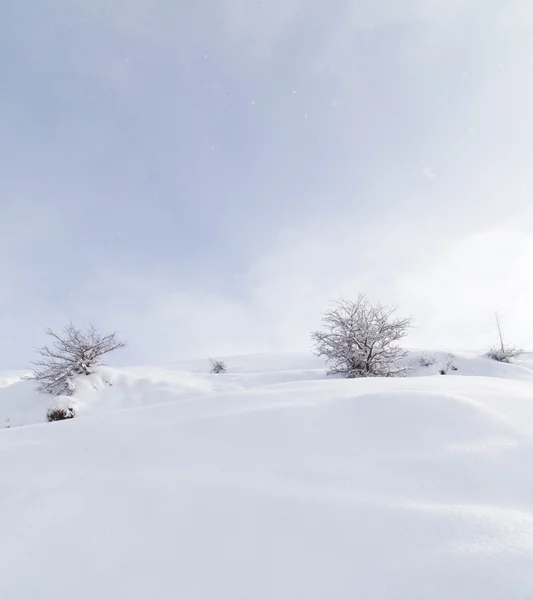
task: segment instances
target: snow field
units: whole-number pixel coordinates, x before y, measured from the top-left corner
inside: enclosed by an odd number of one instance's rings
[[[66,422],[0,429],[0,565],[0,597],[12,600],[118,598],[291,600],[295,599],[436,600],[525,600],[533,597],[533,374],[527,361],[521,366],[501,365],[472,355],[454,358],[459,371],[441,377],[438,364],[417,369],[412,377],[398,379],[326,380],[321,361],[297,356],[227,358],[229,373],[217,376],[207,374],[207,361],[157,368],[105,369],[80,385],[77,398],[79,418]],[[0,391],[1,410],[19,400],[20,422],[38,418],[30,383],[10,380]]]

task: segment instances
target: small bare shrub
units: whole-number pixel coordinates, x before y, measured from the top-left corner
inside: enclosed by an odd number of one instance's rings
[[[450,353],[446,355],[445,360],[444,367],[443,367],[438,371],[442,375],[446,375],[450,370],[453,371],[457,371],[458,369],[456,365],[454,363],[455,357],[456,356]]]
[[[494,346],[490,348],[487,354],[489,358],[499,362],[506,363],[510,363],[514,358],[518,358],[523,353],[522,349],[507,345],[503,347],[498,347]]]
[[[68,408],[56,407],[58,406],[50,408],[47,412],[47,421],[52,422],[66,420],[74,418],[75,414],[74,409],[70,407]]]
[[[429,355],[425,354],[420,357],[419,362],[420,366],[423,367],[428,367],[433,366],[436,362],[436,357],[433,355]]]
[[[499,320],[499,316],[496,312],[495,316],[500,343],[499,346],[492,346],[487,353],[488,357],[496,361],[504,363],[510,363],[514,358],[518,358],[523,352],[523,350],[514,346],[504,343]]]
[[[226,364],[222,361],[218,360],[214,360],[210,359],[211,365],[211,373],[214,374],[221,374],[226,372],[227,368]]]

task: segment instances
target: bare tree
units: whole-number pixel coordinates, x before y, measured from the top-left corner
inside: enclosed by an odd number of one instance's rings
[[[75,376],[90,375],[96,367],[102,364],[100,360],[102,356],[125,346],[126,342],[118,341],[116,333],[103,336],[91,325],[85,332],[70,323],[58,334],[47,328],[46,333],[52,340],[51,346],[44,346],[37,351],[41,358],[33,363],[34,370],[27,379],[37,381],[37,391],[55,396],[63,395],[70,396],[75,392]]]
[[[211,365],[212,365],[211,369],[211,373],[216,374],[221,374],[226,372],[227,371],[227,367],[225,363],[223,361],[210,359]]]
[[[355,302],[343,300],[336,302],[331,310],[327,311],[322,320],[323,330],[312,333],[311,337],[315,344],[314,349],[317,356],[325,356],[330,366],[328,374],[341,374],[348,378],[399,375],[408,369],[400,363],[408,353],[396,343],[406,336],[412,323],[410,318],[399,318],[395,316],[396,308],[389,308],[379,304],[373,305],[369,303],[364,295],[360,295]]]
[[[504,342],[501,329],[499,317],[498,313],[495,313],[495,318],[498,332],[499,342],[500,342],[499,346],[493,346],[489,349],[488,356],[494,360],[505,363],[510,363],[512,359],[519,357],[523,352],[523,350],[514,346],[509,345]]]

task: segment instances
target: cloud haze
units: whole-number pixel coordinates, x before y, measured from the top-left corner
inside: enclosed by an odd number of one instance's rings
[[[533,346],[533,288],[528,277],[533,258],[532,157],[533,9],[522,1],[423,0],[305,1],[207,0],[201,3],[177,3],[170,0],[91,1],[37,0],[0,9],[0,68],[3,74],[0,95],[1,159],[0,267],[2,271],[0,368],[25,367],[42,338],[43,326],[57,326],[67,319],[122,331],[131,345],[117,361],[146,362],[221,354],[309,348],[309,337],[329,299],[363,292],[387,304],[398,304],[418,322],[409,343],[420,346],[485,347],[493,341],[493,312],[499,309],[505,330],[517,345]]]

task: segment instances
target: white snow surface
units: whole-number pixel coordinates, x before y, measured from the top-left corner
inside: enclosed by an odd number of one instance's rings
[[[34,394],[31,382],[20,381],[20,374],[0,374],[0,598],[8,600],[62,599],[259,600],[532,600],[533,591],[533,358],[527,355],[521,365],[502,365],[470,353],[453,358],[457,371],[439,374],[446,362],[445,353],[435,353],[436,364],[413,369],[414,377],[347,380],[326,378],[321,360],[297,355],[229,357],[227,374],[210,375],[208,360],[164,367],[106,368],[78,382],[75,420],[45,424],[48,398]],[[415,366],[422,352],[410,356]]]

